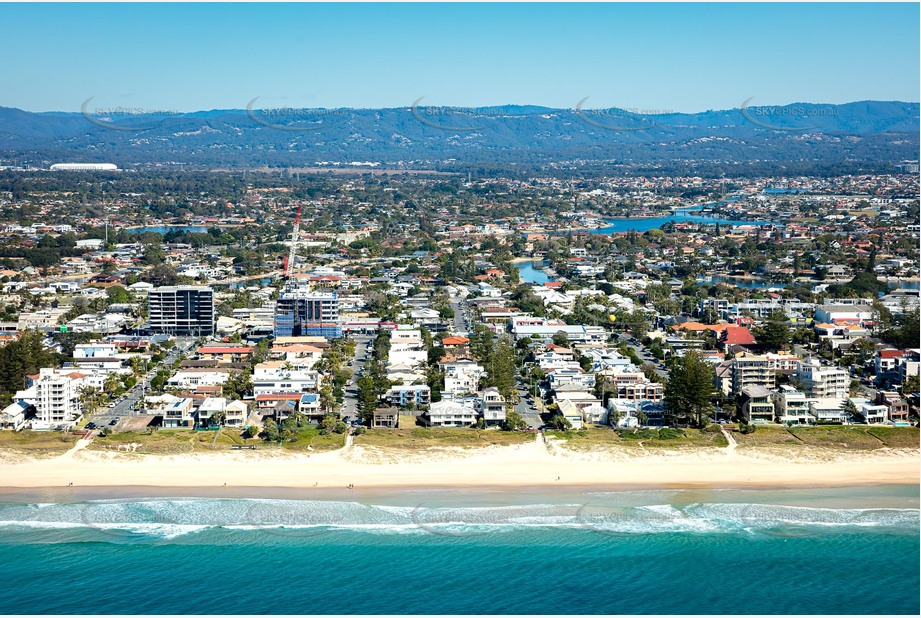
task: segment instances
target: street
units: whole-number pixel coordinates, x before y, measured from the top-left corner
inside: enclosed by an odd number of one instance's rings
[[[359,371],[365,367],[367,361],[370,357],[367,347],[375,338],[370,335],[356,335],[352,338],[356,342],[355,353],[349,362],[349,368],[352,373],[351,377],[348,383],[345,387],[344,399],[341,414],[347,417],[357,417],[359,413],[358,408],[358,385]]]
[[[143,404],[142,398],[150,386],[150,382],[160,367],[170,366],[191,349],[195,342],[195,338],[177,338],[175,347],[170,350],[161,362],[149,368],[148,372],[139,378],[137,382],[122,398],[114,407],[102,408],[90,417],[89,421],[96,424],[98,428],[110,427],[109,423],[114,419],[143,413],[143,407],[139,410],[134,410],[139,401]]]
[[[642,361],[650,363],[654,365],[657,373],[661,376],[665,383],[668,379],[668,369],[663,366],[660,366],[661,362],[651,355],[642,344],[630,342],[631,336],[622,333],[618,335],[618,343],[623,343],[633,350]]]
[[[545,423],[541,418],[539,411],[543,409],[543,404],[540,400],[540,396],[533,398],[528,397],[529,393],[526,385],[522,380],[520,376],[517,377],[517,390],[519,398],[515,405],[515,411],[520,414],[529,427],[537,428]]]
[[[472,317],[469,306],[465,299],[458,296],[449,298],[450,306],[454,312],[453,324],[456,334],[460,336],[466,336],[469,331],[468,325]]]

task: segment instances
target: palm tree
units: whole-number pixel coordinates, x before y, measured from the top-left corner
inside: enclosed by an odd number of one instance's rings
[[[80,388],[79,393],[79,400],[82,409],[90,414],[94,414],[99,404],[100,395],[100,391],[94,387],[90,386],[85,386]]]

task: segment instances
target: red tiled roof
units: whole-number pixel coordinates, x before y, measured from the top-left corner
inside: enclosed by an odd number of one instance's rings
[[[277,394],[260,394],[255,397],[256,401],[282,401],[286,400],[291,401],[299,401],[302,397],[303,393],[281,393]]]
[[[202,347],[197,351],[201,354],[232,354],[237,353],[244,354],[248,354],[252,352],[252,347]]]
[[[730,327],[724,331],[722,339],[723,342],[731,345],[741,345],[754,344],[756,342],[751,332],[746,327]]]
[[[443,339],[442,342],[443,345],[465,345],[470,343],[470,340],[465,337],[456,336],[458,337],[448,337]]]

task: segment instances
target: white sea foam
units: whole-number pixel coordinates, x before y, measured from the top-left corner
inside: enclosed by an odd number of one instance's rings
[[[89,528],[104,534],[124,536],[150,536],[169,539],[217,528],[239,532],[261,531],[282,536],[309,536],[349,530],[377,534],[430,534],[450,536],[472,536],[534,528],[580,529],[614,535],[673,533],[711,534],[726,533],[817,533],[831,529],[919,530],[919,509],[880,508],[864,509],[839,509],[747,503],[718,503],[623,505],[607,496],[605,500],[583,504],[544,504],[492,506],[400,506],[331,501],[204,499],[107,500],[67,504],[0,505],[0,528],[60,529]]]

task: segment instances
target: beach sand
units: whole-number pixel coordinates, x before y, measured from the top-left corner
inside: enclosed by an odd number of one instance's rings
[[[84,450],[78,447],[61,456],[40,460],[8,455],[0,456],[0,488],[91,487],[228,487],[347,488],[452,487],[601,486],[636,487],[807,487],[919,483],[919,452],[912,449],[883,449],[867,452],[815,449],[755,449],[685,448],[667,449],[606,448],[584,452],[570,450],[554,443],[533,442],[515,446],[497,446],[475,449],[428,449],[412,451],[354,446],[326,453],[290,454],[266,450],[161,456]]]

